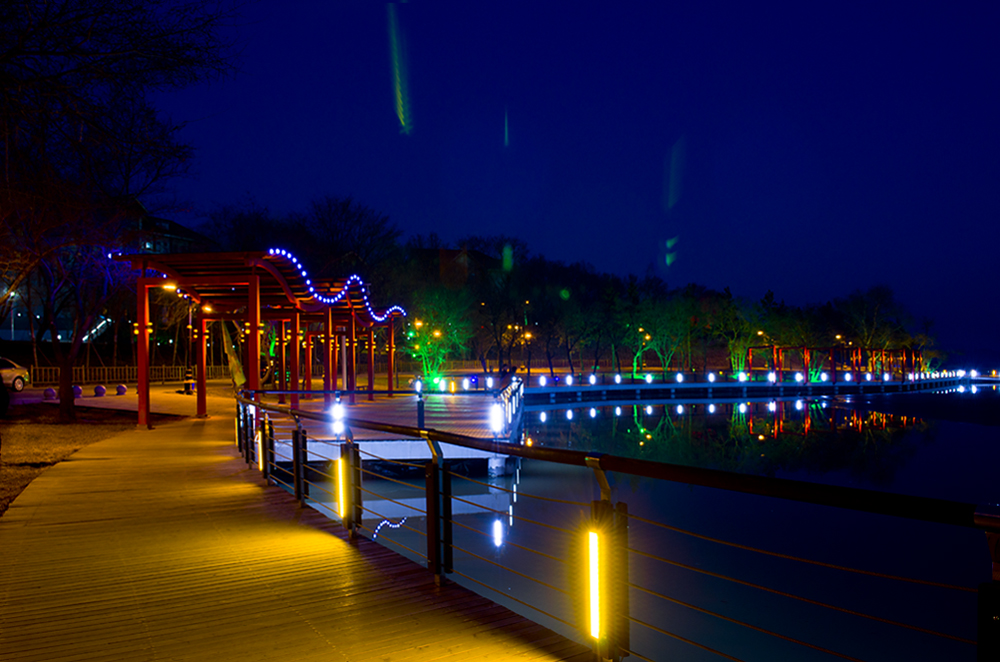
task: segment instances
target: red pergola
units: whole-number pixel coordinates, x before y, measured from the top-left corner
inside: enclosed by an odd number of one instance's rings
[[[287,251],[280,249],[257,252],[174,254],[145,254],[117,256],[117,260],[131,262],[132,267],[140,272],[137,281],[137,299],[138,421],[140,425],[149,423],[149,337],[151,330],[148,290],[156,287],[173,289],[196,304],[192,320],[195,336],[197,375],[197,416],[205,416],[207,411],[205,391],[206,363],[206,323],[213,320],[241,321],[247,331],[247,389],[256,390],[260,387],[261,333],[267,324],[275,325],[280,345],[279,388],[298,392],[300,381],[300,350],[305,354],[307,388],[311,386],[312,337],[319,336],[323,341],[324,391],[337,390],[337,347],[343,348],[345,357],[343,389],[351,392],[350,398],[353,403],[356,386],[355,352],[359,333],[368,334],[368,398],[373,399],[374,363],[374,330],[381,326],[387,328],[388,352],[388,389],[391,393],[395,369],[393,320],[406,314],[398,305],[379,311],[372,308],[365,283],[357,275],[341,280],[311,280],[300,262]],[[308,331],[309,324],[319,324],[320,331]],[[298,396],[292,394],[291,405],[298,405]]]

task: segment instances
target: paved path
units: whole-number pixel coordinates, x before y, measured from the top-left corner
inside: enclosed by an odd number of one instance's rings
[[[211,419],[188,418],[149,430],[137,429],[87,447],[41,475],[15,500],[0,522],[0,659],[6,661],[257,660],[591,660],[591,651],[451,583],[439,588],[425,569],[368,540],[348,542],[339,526],[298,505],[281,489],[269,487],[239,459],[233,444],[232,400],[209,397]],[[153,394],[157,412],[191,407],[189,395]]]

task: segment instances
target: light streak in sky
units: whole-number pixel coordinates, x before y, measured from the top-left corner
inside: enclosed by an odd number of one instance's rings
[[[508,119],[508,112],[505,106],[504,127],[504,147],[509,147],[509,140]]]
[[[409,109],[407,72],[404,40],[399,26],[394,3],[387,3],[389,35],[393,68],[393,88],[396,114],[400,124],[400,132],[408,136],[412,130],[412,119]]]

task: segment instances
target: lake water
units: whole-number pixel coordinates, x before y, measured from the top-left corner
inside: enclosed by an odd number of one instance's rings
[[[829,660],[831,655],[733,622],[738,621],[862,660],[975,660],[975,645],[883,622],[892,620],[961,639],[976,640],[976,594],[819,567],[705,540],[682,531],[750,547],[861,570],[971,588],[991,577],[984,533],[971,529],[926,523],[667,482],[610,474],[613,502],[626,502],[630,516],[629,561],[631,618],[654,627],[631,623],[631,649],[651,659],[716,660],[719,656],[654,630],[658,628],[743,660]],[[975,503],[1000,501],[1000,483],[996,479],[1000,444],[992,413],[1000,411],[1000,393],[988,386],[976,392],[890,396],[704,404],[652,403],[592,409],[588,406],[526,412],[525,437],[534,445],[568,447],[709,468]],[[510,597],[528,602],[572,624],[581,623],[581,548],[592,501],[601,496],[592,470],[524,460],[510,477],[455,479],[455,570],[451,578],[481,590],[458,572],[501,589],[489,596],[563,633],[581,638],[576,628],[525,608]],[[424,550],[422,517],[403,506],[420,504],[423,496],[399,483],[367,479],[365,487],[397,502],[366,500],[382,517],[366,521],[382,541]],[[671,531],[642,521],[636,517],[677,528]],[[492,561],[515,569],[515,573],[495,567]]]

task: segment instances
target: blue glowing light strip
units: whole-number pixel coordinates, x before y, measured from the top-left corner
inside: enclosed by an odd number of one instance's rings
[[[371,318],[380,323],[386,321],[395,311],[404,316],[408,315],[402,307],[396,305],[388,308],[382,316],[376,314],[370,304],[367,290],[361,277],[356,274],[350,276],[341,290],[334,297],[326,296],[316,291],[301,262],[288,251],[283,249],[272,248],[268,250],[268,255],[284,257],[297,267],[308,288],[311,297],[327,305],[333,305],[345,298],[352,283],[357,283],[361,290],[366,308]]]

